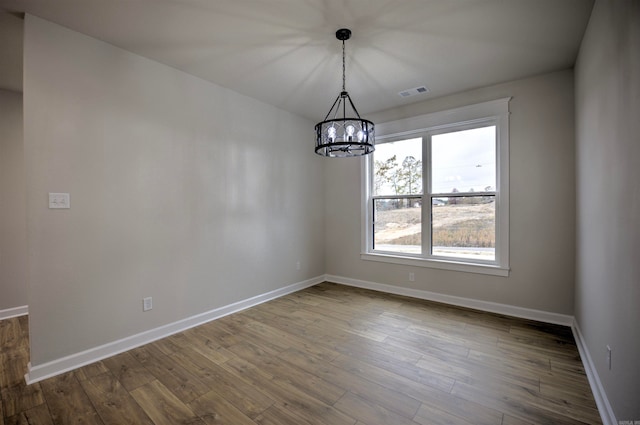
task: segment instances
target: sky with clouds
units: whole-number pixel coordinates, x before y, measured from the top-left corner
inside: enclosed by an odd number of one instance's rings
[[[433,193],[450,193],[455,187],[459,192],[476,191],[483,191],[489,186],[493,191],[496,185],[495,142],[495,126],[490,126],[436,135],[432,136],[431,151],[433,165],[431,171]],[[411,156],[422,161],[422,148],[421,137],[393,142],[376,144],[374,155],[374,161],[385,161],[395,154],[399,165],[407,156]],[[393,194],[388,187],[380,194]]]

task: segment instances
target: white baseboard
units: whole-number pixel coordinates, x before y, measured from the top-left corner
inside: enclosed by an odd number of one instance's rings
[[[28,313],[28,306],[24,305],[26,306],[22,306],[6,309],[0,310],[0,320],[2,320],[10,318],[25,315],[29,314]]]
[[[42,364],[33,366],[28,363],[28,373],[24,376],[28,385],[72,370],[138,347],[154,341],[188,329],[248,308],[320,283],[324,281],[324,276],[320,276],[300,282],[259,295],[196,315],[156,328],[93,348]]]
[[[574,320],[572,327],[573,334],[582,360],[595,401],[602,419],[603,425],[617,425],[618,423],[612,408],[609,402],[590,354],[577,322]]]
[[[572,326],[574,321],[573,316],[520,307],[486,301],[443,294],[422,290],[372,282],[354,279],[331,275],[325,275],[327,281],[328,281],[356,287],[432,301],[489,312],[555,324],[568,326]]]
[[[432,301],[549,323],[564,325],[571,327],[600,414],[604,425],[614,425],[618,424],[577,323],[572,316],[497,303],[378,283],[330,275],[324,275],[301,282],[203,313],[138,334],[40,365],[34,366],[28,363],[28,373],[24,376],[28,385],[69,371],[188,329],[265,302],[315,285],[325,281],[361,288]],[[28,314],[28,307],[24,306],[0,311],[0,319]]]

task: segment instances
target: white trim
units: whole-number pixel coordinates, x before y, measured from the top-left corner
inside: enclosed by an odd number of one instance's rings
[[[361,212],[360,216],[361,224],[361,252],[365,253],[372,242],[371,240],[373,231],[369,231],[368,227],[371,222],[370,214],[371,214],[373,201],[370,199],[369,194],[373,192],[371,187],[373,183],[371,166],[372,168],[372,164],[369,158],[361,157],[361,188],[360,192],[361,196]],[[374,155],[368,155],[369,157]]]
[[[508,98],[503,106],[505,110],[497,116],[498,122],[496,126],[497,147],[498,151],[496,157],[496,181],[499,186],[499,190],[496,194],[496,244],[501,248],[496,251],[496,262],[502,266],[508,269],[510,264],[509,231],[510,203],[509,199],[510,195],[510,157],[509,148],[510,144],[509,115],[509,102],[511,98]]]
[[[608,400],[607,396],[589,352],[577,322],[575,318],[571,326],[573,333],[588,379],[597,407],[604,425],[617,425],[618,423],[612,408]]]
[[[466,263],[462,261],[456,261],[436,260],[432,258],[412,257],[404,257],[400,255],[385,254],[379,253],[361,253],[361,259],[364,260],[406,265],[412,266],[433,268],[463,272],[492,275],[505,277],[509,276],[509,269],[494,265],[489,264],[485,265],[480,263]]]
[[[430,152],[431,136],[445,132],[493,124],[496,128],[496,165],[495,218],[496,222],[495,235],[496,248],[494,261],[489,264],[485,261],[468,258],[460,260],[452,257],[444,259],[436,258],[425,251],[415,258],[372,249],[373,227],[373,197],[371,192],[373,184],[373,156],[365,157],[361,163],[361,259],[398,264],[408,264],[416,266],[501,276],[508,276],[510,271],[509,260],[509,104],[511,96],[499,99],[403,119],[376,124],[376,138],[379,143],[388,142],[419,136],[423,138],[423,166],[431,167]],[[431,203],[428,198],[437,194],[431,192],[430,174],[423,171],[423,181],[422,224],[430,229],[430,216],[425,206]],[[422,230],[422,244],[425,248],[431,245],[430,237],[431,231]]]
[[[0,310],[0,320],[8,319],[14,317],[25,315],[28,315],[28,306],[26,305],[24,306],[14,307],[12,308]]]
[[[549,323],[567,326],[572,326],[574,321],[573,316],[498,303],[437,293],[428,291],[385,284],[331,275],[327,275],[325,280],[345,285],[405,296],[432,301],[489,312]]]
[[[26,383],[31,384],[69,371],[171,335],[225,316],[326,281],[360,288],[432,301],[549,323],[570,326],[572,330],[596,403],[604,425],[614,425],[618,424],[594,365],[578,325],[573,316],[491,302],[443,294],[422,290],[366,281],[327,274],[294,284],[200,314],[138,334],[40,365],[34,367],[28,362],[28,372],[25,376]],[[28,314],[28,306],[24,306],[0,311],[0,318],[7,318]]]
[[[26,383],[31,384],[75,369],[132,349],[171,335],[268,301],[315,285],[324,281],[326,276],[319,276],[314,278],[303,281],[240,301],[196,315],[134,335],[77,353],[72,354],[46,363],[34,366],[28,363],[28,372],[25,376]]]
[[[508,104],[512,97],[506,97],[498,99],[447,110],[430,113],[414,117],[388,122],[376,124],[376,139],[382,140],[387,135],[396,135],[409,134],[413,132],[427,128],[436,128],[458,122],[471,122],[500,114],[509,114]]]

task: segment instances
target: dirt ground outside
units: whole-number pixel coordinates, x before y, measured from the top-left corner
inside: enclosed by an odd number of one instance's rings
[[[486,203],[442,205],[434,205],[432,209],[432,221],[434,254],[479,258],[494,257],[495,239],[495,203]],[[421,207],[410,207],[409,208],[393,209],[377,212],[375,220],[375,243],[377,249],[387,249],[400,252],[419,253],[421,242]]]

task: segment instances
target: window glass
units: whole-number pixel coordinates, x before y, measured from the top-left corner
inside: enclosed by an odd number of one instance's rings
[[[383,251],[416,254],[421,253],[421,233],[422,229],[421,216],[421,198],[386,198],[374,200],[374,249]]]
[[[494,125],[472,129],[440,134],[432,136],[431,146],[432,180],[432,193],[448,193],[463,192],[494,191],[496,186],[496,148],[495,139],[496,129]]]
[[[374,195],[409,195],[422,194],[422,172],[423,168],[422,153],[422,138],[415,138],[404,140],[377,145],[373,154],[374,160]]]
[[[495,260],[495,196],[465,196],[461,197],[440,197],[432,199],[432,255],[437,256],[486,260]]]

